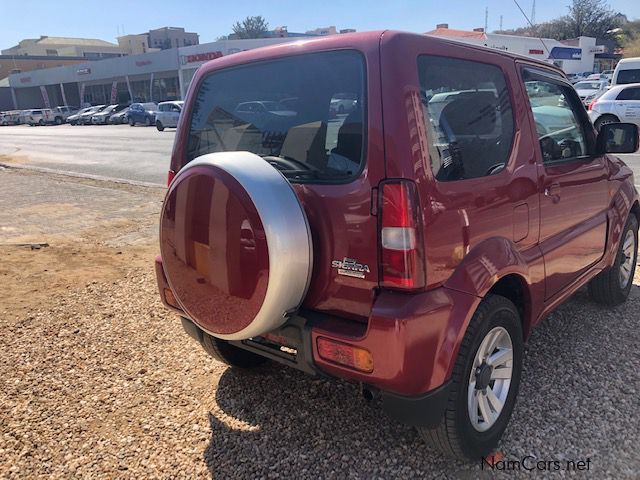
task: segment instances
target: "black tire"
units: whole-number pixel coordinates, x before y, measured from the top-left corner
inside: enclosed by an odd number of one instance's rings
[[[149,117],[145,117],[145,126],[150,127],[152,123],[151,124],[151,119]]]
[[[56,117],[54,122],[55,122],[56,125],[60,125],[64,122],[63,121],[61,117]]]
[[[39,126],[44,126],[45,124],[44,120],[42,119],[40,119],[38,123]]]
[[[135,126],[136,122],[131,118],[129,118],[129,124],[131,127]]]
[[[638,250],[638,218],[632,213],[631,213],[623,230],[615,261],[612,266],[604,270],[591,280],[588,286],[588,290],[591,297],[595,302],[609,306],[615,306],[625,302],[629,294],[633,284],[633,278],[637,262]],[[633,255],[631,275],[625,287],[622,287],[620,279],[620,270],[622,261],[626,258],[623,251],[624,240],[630,230],[634,234],[635,250]]]
[[[606,114],[601,116],[595,121],[594,125],[597,130],[601,129],[600,128],[603,124],[614,123],[619,122],[619,119],[615,116],[610,114]]]
[[[479,305],[472,318],[461,344],[452,376],[446,410],[439,426],[433,429],[421,427],[418,430],[425,441],[450,457],[471,459],[476,461],[494,451],[509,421],[515,404],[521,376],[523,352],[523,338],[521,320],[518,310],[512,302],[504,297],[496,295],[488,295]],[[487,333],[496,327],[502,327],[507,331],[512,343],[513,361],[511,382],[504,405],[494,424],[484,432],[477,431],[471,423],[467,401],[468,386],[475,355]]]
[[[160,121],[156,121],[156,127],[158,131],[163,131],[165,127],[163,125]]]
[[[245,369],[249,369],[257,367],[265,363],[269,359],[242,349],[230,344],[226,341],[211,336],[203,332],[203,346],[206,352],[215,359],[230,366]]]

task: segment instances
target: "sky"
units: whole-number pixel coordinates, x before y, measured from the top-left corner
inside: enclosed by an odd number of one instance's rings
[[[527,25],[525,19],[512,0],[266,0],[234,0],[228,1],[206,0],[18,0],[0,0],[0,17],[3,21],[0,30],[0,49],[9,48],[25,38],[37,38],[42,35],[93,38],[116,42],[117,35],[146,32],[150,29],[165,26],[176,26],[200,34],[200,43],[210,42],[222,35],[230,33],[232,24],[250,15],[263,15],[271,28],[286,25],[289,31],[302,32],[320,27],[354,28],[359,31],[393,29],[424,33],[435,28],[436,23],[448,23],[451,28],[468,29],[485,26],[485,7],[488,11],[488,31],[499,29],[502,14],[504,29],[515,28]],[[566,14],[570,0],[536,0],[536,22],[542,22]],[[640,0],[610,0],[609,4],[613,10],[626,14],[629,19],[640,19]],[[531,14],[532,0],[517,0],[527,15]]]

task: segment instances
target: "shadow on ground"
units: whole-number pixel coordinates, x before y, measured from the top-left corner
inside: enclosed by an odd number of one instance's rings
[[[412,428],[397,424],[384,416],[379,403],[368,404],[360,398],[358,387],[344,382],[318,380],[283,366],[273,364],[250,373],[227,369],[219,381],[216,397],[221,412],[210,413],[211,441],[203,455],[212,475],[221,478],[250,478],[283,475],[304,478],[370,478],[374,477],[477,478],[490,474],[480,469],[480,462],[463,463],[447,459],[424,444]],[[640,304],[640,288],[635,285],[629,302],[615,309],[603,308],[591,302],[583,291],[538,326],[527,344],[523,377],[518,403],[500,448],[508,458],[518,459],[533,454],[539,459],[574,459],[591,458],[596,472],[616,474],[617,478],[631,478],[639,462],[630,446],[638,441],[637,401],[638,359],[634,352],[638,341],[637,321]]]

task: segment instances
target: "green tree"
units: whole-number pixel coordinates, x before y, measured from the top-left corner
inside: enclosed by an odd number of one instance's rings
[[[240,39],[249,39],[264,38],[268,30],[268,24],[262,16],[248,16],[241,22],[236,22],[232,28],[235,35]]]
[[[603,38],[611,37],[611,30],[621,27],[626,22],[626,16],[612,11],[606,0],[572,0],[568,14],[553,20],[536,25],[512,30],[506,30],[498,33],[531,36],[537,36],[562,40],[584,36]]]

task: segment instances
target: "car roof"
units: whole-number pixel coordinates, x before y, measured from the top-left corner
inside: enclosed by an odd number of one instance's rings
[[[196,79],[207,75],[211,71],[261,60],[270,59],[302,53],[306,53],[353,48],[351,49],[370,50],[376,48],[383,41],[395,41],[411,43],[417,41],[423,42],[426,48],[430,51],[437,52],[440,46],[452,46],[496,54],[514,59],[526,60],[528,63],[537,64],[548,69],[552,69],[563,75],[565,74],[561,69],[551,64],[529,57],[487,47],[435,36],[391,30],[379,30],[318,37],[301,37],[300,40],[253,49],[218,58],[205,63],[196,74]]]
[[[640,87],[640,83],[631,83],[629,84],[620,84],[612,87],[604,93],[601,99],[605,100],[608,99],[623,90],[630,87],[634,87],[636,88]]]

